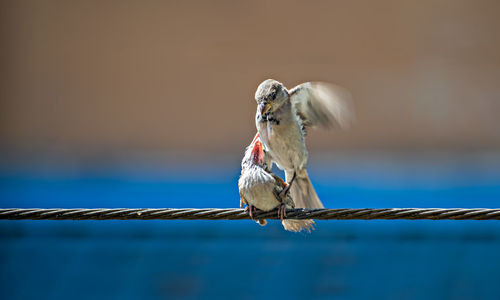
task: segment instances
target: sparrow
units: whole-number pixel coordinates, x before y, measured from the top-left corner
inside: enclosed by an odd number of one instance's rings
[[[351,97],[349,91],[337,86],[322,82],[311,82],[303,83],[289,90],[281,83],[272,79],[267,79],[258,86],[255,96],[258,106],[256,114],[256,126],[262,142],[272,162],[285,172],[285,179],[289,185],[282,193],[287,193],[289,189],[296,208],[320,208],[324,207],[317,195],[308,175],[306,168],[308,153],[305,142],[306,130],[310,127],[320,127],[327,128],[336,127],[347,128],[353,120],[353,114],[350,105]],[[313,228],[314,220],[284,220],[283,224],[286,229],[292,231],[308,230]]]
[[[272,173],[269,168],[271,163],[264,149],[258,133],[250,144],[246,149],[244,157],[241,164],[241,173],[238,184],[240,195],[240,209],[245,203],[252,219],[255,208],[264,211],[270,211],[278,207],[278,215],[282,222],[286,214],[286,209],[294,208],[294,204],[290,195],[281,193],[287,185],[280,177]],[[264,226],[268,222],[265,220],[256,220],[260,225]]]

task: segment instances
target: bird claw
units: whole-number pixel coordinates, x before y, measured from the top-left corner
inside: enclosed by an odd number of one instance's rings
[[[247,210],[249,214],[251,219],[254,220],[253,215],[254,210],[255,212],[255,207],[252,205],[248,205],[245,209],[246,212]]]
[[[286,205],[283,203],[281,203],[278,208],[278,215],[281,221],[282,223],[285,217],[286,219]]]
[[[257,209],[256,207],[252,205],[247,205],[249,206],[245,207],[244,211],[248,212],[251,219],[257,222],[259,225],[264,226],[268,223],[267,222],[265,219],[254,219],[253,215],[256,211]]]

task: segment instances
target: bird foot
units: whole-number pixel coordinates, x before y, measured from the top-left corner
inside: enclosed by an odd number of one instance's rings
[[[283,219],[286,218],[286,207],[285,203],[281,203],[278,208],[278,215],[281,221],[282,223],[283,221]]]
[[[250,216],[250,218],[258,223],[259,225],[264,226],[268,223],[267,222],[265,219],[254,219],[253,215],[257,210],[258,209],[254,207],[256,206],[250,205],[243,209],[248,212]]]
[[[254,220],[253,215],[253,214],[255,211],[255,207],[252,205],[248,205],[245,209],[246,212],[247,210],[249,214],[251,219]]]

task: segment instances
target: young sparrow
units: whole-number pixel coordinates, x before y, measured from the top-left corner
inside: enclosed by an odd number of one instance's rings
[[[279,168],[285,171],[286,180],[289,185],[285,193],[290,189],[291,195],[297,208],[323,208],[323,205],[319,199],[310,181],[306,168],[308,153],[305,143],[306,127],[347,127],[354,118],[350,106],[350,93],[342,88],[326,83],[317,82],[303,83],[290,90],[286,89],[283,84],[275,80],[269,79],[260,84],[255,94],[255,98],[258,104],[256,116],[256,126],[262,142],[272,161],[277,164]],[[286,230],[295,231],[312,228],[314,220],[285,220],[283,224]]]
[[[283,223],[283,218],[286,214],[286,208],[294,208],[293,200],[288,193],[282,193],[287,184],[279,177],[274,174],[270,171],[270,163],[269,158],[266,154],[258,133],[252,142],[247,148],[241,164],[241,175],[239,179],[238,184],[240,195],[240,207],[246,204],[252,219],[255,208],[263,211],[269,211],[278,207],[278,214]],[[257,220],[257,222],[263,226],[267,223],[266,220]]]

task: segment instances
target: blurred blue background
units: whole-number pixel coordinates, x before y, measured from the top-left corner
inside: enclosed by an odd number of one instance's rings
[[[70,296],[76,299],[159,299],[240,298],[249,299],[273,297],[343,299],[351,298],[412,299],[468,299],[493,298],[500,293],[500,223],[493,221],[318,221],[316,230],[310,234],[285,232],[278,221],[272,221],[264,228],[248,220],[244,221],[0,221],[1,294],[3,299],[62,299]],[[198,172],[136,172],[124,169],[108,173],[90,170],[76,174],[35,171],[3,172],[0,183],[1,207],[180,207],[237,207],[239,200],[236,185],[239,170],[235,166],[227,168],[205,168]],[[403,164],[379,158],[369,166],[366,160],[352,160],[346,169],[311,162],[310,171],[318,192],[327,207],[498,207],[500,169],[489,163],[446,163],[442,160]]]
[[[0,0],[0,207],[82,208],[239,207],[237,181],[243,151],[255,134],[255,89],[261,81],[272,77],[290,88],[302,82],[322,80],[343,86],[352,92],[357,122],[349,131],[308,131],[307,142],[310,155],[308,171],[322,201],[329,208],[429,207],[500,208],[500,2],[487,0],[361,1],[224,1],[125,1]],[[494,299],[500,296],[500,221],[319,221],[313,234],[285,232],[276,220],[264,227],[245,220],[239,221],[0,221],[0,299],[259,299],[263,298],[376,299]]]

